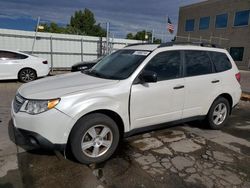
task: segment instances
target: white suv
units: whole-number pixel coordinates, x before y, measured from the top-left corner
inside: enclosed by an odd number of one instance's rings
[[[79,72],[42,79],[23,85],[19,88],[12,105],[12,116],[15,127],[28,138],[29,142],[44,148],[63,150],[68,146],[78,161],[86,164],[96,162],[101,162],[109,158],[114,152],[118,145],[119,140],[124,136],[128,136],[138,132],[167,126],[166,122],[177,123],[198,119],[206,119],[207,124],[213,129],[219,129],[224,125],[233,107],[239,102],[241,94],[240,79],[240,74],[232,58],[226,50],[212,47],[188,44],[170,44],[157,45],[132,45],[117,51],[106,57],[90,70],[86,72]]]

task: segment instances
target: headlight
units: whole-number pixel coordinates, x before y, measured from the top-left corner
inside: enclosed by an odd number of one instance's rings
[[[23,111],[33,115],[36,114],[44,112],[55,107],[60,101],[60,99],[55,99],[51,100],[28,100],[26,103],[25,107],[22,109]]]

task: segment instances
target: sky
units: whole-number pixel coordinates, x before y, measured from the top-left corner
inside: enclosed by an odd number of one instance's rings
[[[155,37],[165,40],[172,38],[177,31],[179,7],[202,1],[205,0],[0,0],[1,9],[0,10],[0,28],[15,29],[26,30],[33,31],[36,25],[37,19],[40,15],[42,22],[55,22],[61,25],[66,25],[69,21],[72,14],[77,10],[81,10],[85,8],[89,9],[94,13],[97,23],[100,23],[103,28],[106,22],[110,22],[110,32],[116,37],[121,38],[125,38],[127,33],[131,32],[134,33],[144,29],[151,32],[154,28]],[[175,27],[175,31],[173,35],[168,34],[166,30],[166,17],[168,16]]]

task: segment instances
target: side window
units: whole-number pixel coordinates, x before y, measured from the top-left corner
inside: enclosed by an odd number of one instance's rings
[[[11,60],[22,59],[26,59],[27,57],[27,56],[17,53],[6,51],[0,51],[0,60]]]
[[[158,81],[173,79],[181,77],[181,55],[180,51],[169,51],[167,52],[162,52],[153,57],[150,61],[146,66],[144,70],[156,72],[158,77]]]
[[[200,75],[209,74],[213,72],[212,68],[212,64],[208,55],[206,51],[186,50],[188,51],[185,51],[185,72],[186,70],[185,76],[196,76]]]
[[[209,55],[212,61],[215,66],[216,73],[217,72],[222,72],[228,70],[232,68],[232,65],[226,54],[218,52],[209,52]]]

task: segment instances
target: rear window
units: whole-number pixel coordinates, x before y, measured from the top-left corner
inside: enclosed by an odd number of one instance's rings
[[[218,52],[209,52],[210,57],[212,61],[214,64],[216,72],[221,72],[231,69],[232,67],[231,63],[226,54]]]

